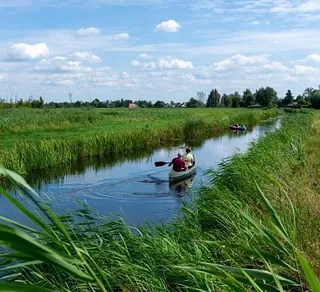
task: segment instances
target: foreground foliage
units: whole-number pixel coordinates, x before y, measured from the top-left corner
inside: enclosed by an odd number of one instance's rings
[[[301,207],[297,205],[294,190],[292,176],[302,172],[306,165],[308,154],[307,148],[313,133],[310,114],[292,113],[284,119],[281,129],[267,135],[254,142],[248,153],[235,155],[228,161],[222,163],[219,172],[211,172],[213,185],[201,189],[191,205],[186,205],[181,215],[172,225],[166,226],[131,228],[120,219],[116,221],[109,221],[84,209],[79,212],[79,218],[64,217],[60,219],[45,205],[37,200],[37,194],[17,175],[5,169],[1,170],[2,174],[10,177],[21,188],[28,191],[23,194],[33,201],[42,216],[38,216],[29,211],[7,192],[2,189],[2,193],[34,223],[39,227],[35,230],[3,218],[3,222],[0,226],[0,244],[14,250],[1,256],[8,265],[9,273],[5,277],[11,281],[7,284],[0,284],[1,291],[36,291],[33,286],[28,289],[20,285],[37,285],[41,291],[305,291],[309,288],[313,291],[319,291],[320,285],[315,272],[310,265],[317,267],[319,262],[308,262],[309,250],[302,243],[304,234]],[[316,217],[308,217],[309,222],[316,221]],[[310,235],[309,241],[317,240]],[[19,259],[18,263],[10,260]],[[315,222],[314,228],[318,228]]]

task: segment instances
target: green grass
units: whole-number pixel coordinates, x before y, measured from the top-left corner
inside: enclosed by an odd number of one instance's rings
[[[308,247],[317,242],[320,231],[316,213],[309,213],[308,221],[315,231],[308,235],[309,243],[304,241],[304,235],[310,230],[302,229],[305,205],[296,200],[297,188],[310,165],[308,164],[315,135],[318,133],[311,126],[313,116],[309,113],[287,114],[280,129],[269,133],[253,143],[248,153],[235,155],[227,162],[222,163],[218,172],[211,171],[213,185],[203,187],[190,205],[185,205],[180,217],[173,224],[165,226],[142,226],[138,228],[131,228],[120,219],[110,221],[84,209],[79,212],[79,218],[64,217],[63,222],[43,204],[36,201],[37,195],[30,189],[25,195],[31,200],[35,200],[38,209],[42,210],[42,216],[38,216],[19,205],[9,193],[2,191],[26,216],[39,226],[40,232],[11,222],[0,225],[0,245],[12,248],[14,252],[1,256],[10,264],[10,259],[21,259],[18,268],[15,266],[7,277],[12,285],[18,280],[27,285],[37,286],[52,291],[308,291],[319,291],[320,287],[316,268],[320,266],[316,259],[308,260],[312,255]],[[2,172],[25,189],[29,186],[19,177],[3,168]],[[29,236],[7,226],[11,223],[27,230]],[[9,291],[19,291],[16,287]]]
[[[126,152],[128,156],[144,149],[150,150],[169,143],[178,138],[182,140],[191,138],[208,137],[227,128],[232,123],[239,121],[246,124],[250,127],[262,120],[279,115],[279,111],[275,109],[269,110],[235,109],[139,109],[135,110],[123,109],[46,109],[42,110],[2,110],[0,120],[0,163],[9,169],[16,171],[21,174],[29,173],[36,169],[74,161],[86,157],[105,157],[118,155]]]

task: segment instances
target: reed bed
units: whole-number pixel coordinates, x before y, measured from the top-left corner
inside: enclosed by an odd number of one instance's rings
[[[0,290],[7,287],[7,291],[274,291],[320,291],[315,262],[309,263],[310,254],[306,243],[302,244],[303,234],[301,215],[294,193],[296,184],[292,178],[306,168],[309,146],[315,133],[311,127],[312,117],[310,113],[286,115],[280,129],[267,134],[253,142],[247,154],[237,154],[221,164],[218,171],[211,171],[212,185],[202,187],[198,194],[194,196],[191,204],[185,205],[179,217],[171,225],[130,227],[122,219],[112,220],[100,216],[85,208],[79,211],[79,217],[66,216],[59,218],[43,203],[37,199],[37,195],[21,177],[5,169],[0,172],[10,178],[27,198],[34,202],[40,215],[30,212],[17,202],[14,197],[4,190],[3,194],[32,221],[40,227],[37,231],[2,218],[4,224],[0,224],[0,244],[14,250],[2,255],[8,273],[4,278],[10,282],[0,284]],[[310,241],[316,242],[317,238],[309,237]],[[310,217],[309,221],[315,221],[317,217]],[[20,262],[11,262],[18,258]],[[318,228],[316,222],[313,227]]]
[[[22,174],[30,173],[35,169],[66,163],[86,157],[93,157],[114,156],[124,153],[131,154],[146,148],[151,149],[170,143],[177,138],[182,139],[200,136],[208,136],[226,129],[232,123],[239,121],[246,124],[250,127],[262,120],[279,115],[279,111],[275,109],[267,110],[235,109],[165,109],[113,110],[109,109],[99,110],[88,109],[45,110],[3,110],[0,120],[0,163],[7,168]]]

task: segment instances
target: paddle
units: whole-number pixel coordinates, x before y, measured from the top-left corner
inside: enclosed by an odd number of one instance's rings
[[[159,162],[155,162],[155,165],[156,167],[163,166],[170,163],[171,162],[157,161]]]

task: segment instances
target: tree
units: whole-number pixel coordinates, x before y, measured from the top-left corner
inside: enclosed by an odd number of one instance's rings
[[[186,103],[186,107],[189,108],[198,108],[206,106],[203,104],[205,103],[203,103],[200,101],[192,97],[191,97],[189,101]]]
[[[165,106],[165,102],[161,101],[157,101],[154,105],[154,107],[159,108],[163,108]]]
[[[296,101],[298,105],[302,105],[306,104],[306,101],[303,96],[299,94],[296,99]]]
[[[315,109],[320,109],[320,90],[313,90],[311,94],[310,93],[310,98],[311,106]]]
[[[206,107],[214,107],[214,94],[213,90],[212,90],[209,95],[206,103]]]
[[[74,105],[74,106],[78,108],[82,107],[82,102],[80,101],[76,101]]]
[[[40,96],[39,101],[39,108],[44,108],[44,101],[42,97],[43,96]]]
[[[246,89],[243,93],[243,97],[242,95],[243,101],[245,106],[250,106],[254,104],[254,96],[250,90],[251,89]]]
[[[315,89],[311,88],[313,87],[309,87],[305,89],[303,95],[305,97],[310,97]]]
[[[283,104],[286,105],[292,104],[294,98],[291,92],[291,90],[288,90],[284,99],[283,100]]]
[[[197,92],[198,101],[204,104],[205,102],[205,93],[203,92]]]
[[[306,101],[307,104],[310,104],[311,102],[311,97],[313,93],[316,90],[311,87],[308,88],[307,87],[304,91],[303,96]]]
[[[238,107],[240,106],[241,98],[240,94],[236,91],[235,93],[230,95],[231,99],[231,107],[234,108]]]
[[[221,104],[226,107],[229,107],[231,103],[231,99],[229,95],[225,94],[224,93],[221,99]]]
[[[220,95],[217,90],[218,89],[215,89],[211,91],[209,95],[207,100],[206,107],[217,107],[220,103]]]
[[[91,104],[92,106],[98,108],[100,107],[100,100],[96,98],[91,102]]]
[[[269,106],[274,103],[276,103],[278,98],[277,96],[277,92],[272,88],[268,87],[264,88],[263,87],[256,91],[256,92],[255,96],[256,102],[260,104],[262,106]]]
[[[17,103],[17,107],[22,107],[24,104],[23,100],[20,98]]]

